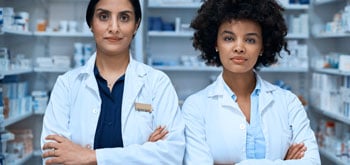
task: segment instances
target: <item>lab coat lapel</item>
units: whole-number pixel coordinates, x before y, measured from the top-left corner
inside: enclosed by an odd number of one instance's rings
[[[277,88],[263,80],[258,76],[259,80],[260,78],[261,86],[261,91],[259,97],[259,112],[262,113],[273,101],[273,91]]]
[[[84,67],[84,68],[80,76],[83,76],[80,78],[84,78],[85,79],[85,83],[86,87],[90,89],[95,95],[98,99],[99,100],[100,100],[99,91],[98,92],[98,87],[96,79],[94,75],[94,71],[93,70],[95,65],[96,57],[96,53],[92,55]]]
[[[140,92],[144,84],[144,78],[146,74],[144,68],[142,68],[135,60],[134,62],[130,56],[130,62],[126,71],[125,78],[124,89],[122,105],[122,131],[123,133],[126,126],[126,121],[130,118],[127,116],[129,116],[132,110],[132,106],[134,105],[136,98]]]
[[[217,78],[217,80],[212,84],[213,86],[209,92],[208,95],[208,97],[218,97],[218,101],[221,106],[224,107],[228,107],[228,109],[236,108],[238,107],[234,106],[236,104],[232,98],[233,97],[229,96],[228,92],[225,91],[224,82],[223,78],[222,77],[222,72]]]

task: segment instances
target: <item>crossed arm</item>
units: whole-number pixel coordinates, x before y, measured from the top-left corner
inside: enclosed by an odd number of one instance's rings
[[[46,150],[45,151],[42,155],[43,158],[51,158],[46,161],[46,165],[55,164],[63,164],[67,165],[76,164],[87,164],[85,165],[93,164],[97,164],[96,161],[96,154],[94,150],[88,148],[74,143],[68,139],[62,136],[56,135],[50,135],[46,137],[46,140],[50,140],[52,142],[48,142],[43,145],[43,150]],[[149,137],[148,142],[156,142],[156,141],[164,139],[168,132],[164,127],[159,126],[156,129]]]

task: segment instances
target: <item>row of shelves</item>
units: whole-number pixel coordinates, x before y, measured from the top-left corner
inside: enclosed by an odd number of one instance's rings
[[[44,72],[51,73],[63,73],[71,69],[72,68],[35,68],[33,69],[25,69],[11,70],[3,72],[0,72],[0,79],[1,79],[5,76],[23,74],[35,72],[40,73],[46,73]],[[155,68],[165,71],[206,71],[219,72],[222,70],[221,67],[210,67],[206,66],[202,67],[184,66],[152,66]],[[259,71],[262,72],[298,72],[302,73],[309,72],[307,68],[277,67],[269,67],[267,68],[263,68]]]
[[[150,31],[149,33],[148,31],[148,36],[153,37],[191,37],[193,36],[193,32],[183,32],[165,31]],[[348,33],[344,32],[342,33],[322,33],[314,35],[312,36],[315,38],[341,38],[350,37],[350,32]],[[289,39],[307,39],[309,38],[309,34],[288,34],[286,38]]]
[[[326,149],[320,147],[319,149],[320,155],[325,157],[330,160],[335,164],[340,165],[345,165],[350,163],[350,162],[343,160],[336,156],[335,154],[336,153],[330,152]]]
[[[33,115],[42,115],[45,113],[43,112],[39,112],[29,111],[29,112],[16,116],[10,117],[4,120],[4,127],[6,127],[14,124],[27,118]]]
[[[72,33],[68,32],[39,32],[23,31],[13,30],[3,29],[3,33],[6,34],[20,35],[27,36],[48,37],[91,37],[94,35],[90,32],[76,32]],[[185,32],[165,31],[149,31],[147,36],[154,37],[191,37],[193,36],[193,32]],[[341,32],[337,33],[324,33],[314,34],[313,37],[316,38],[341,38],[350,37],[350,32]],[[309,38],[309,34],[288,34],[286,38],[289,39],[307,39]]]
[[[14,70],[2,71],[0,73],[0,79],[2,79],[6,76],[13,75],[23,74],[35,72],[40,73],[63,73],[71,69],[72,68],[41,68],[37,67],[33,69],[18,69]]]
[[[193,36],[193,32],[183,32],[167,31],[149,31],[148,34],[148,36],[153,37],[191,37]],[[305,39],[309,38],[309,34],[288,34],[287,38],[290,39]]]
[[[222,71],[222,68],[220,67],[207,67],[209,66],[204,67],[180,66],[152,66],[155,68],[165,71],[203,71],[218,72]],[[308,69],[306,68],[295,68],[289,67],[291,68],[285,67],[287,68],[281,67],[270,67],[266,68],[262,68],[259,72],[283,72],[304,73],[308,72]]]
[[[151,2],[153,3],[149,3],[148,6],[150,8],[178,8],[187,9],[185,8],[194,9],[198,9],[201,5],[203,3],[199,2],[173,2],[161,3]],[[285,4],[287,5],[283,5],[286,10],[305,10],[309,9],[309,5],[307,4]]]
[[[20,35],[27,36],[48,37],[91,37],[93,36],[92,32],[57,32],[40,32],[22,31],[6,29],[3,29],[2,32],[4,34]]]
[[[22,158],[15,160],[17,161],[11,162],[11,165],[22,165],[27,163],[25,162],[27,162],[33,157],[41,157],[42,153],[39,149],[38,151],[33,151],[32,153],[24,155]]]

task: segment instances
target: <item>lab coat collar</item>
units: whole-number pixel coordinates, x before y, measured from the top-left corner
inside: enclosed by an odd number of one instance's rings
[[[130,115],[131,109],[131,108],[134,104],[136,98],[144,84],[144,78],[147,74],[147,71],[145,67],[141,67],[144,65],[139,65],[137,61],[133,60],[132,55],[130,55],[130,61],[127,67],[125,75],[125,80],[123,97],[122,106],[122,131],[124,131],[126,124],[126,119],[128,119],[128,115]],[[98,99],[100,99],[96,80],[94,76],[94,72],[93,71],[96,59],[96,51],[90,58],[84,66],[80,73],[80,76],[86,76],[86,86],[90,88],[96,92],[98,97]]]
[[[229,93],[225,90],[224,81],[221,73],[217,78],[217,80],[212,84],[212,88],[208,91],[208,93],[207,97],[218,97],[220,103],[224,106],[235,107],[234,105],[236,105]],[[261,81],[261,87],[259,97],[259,111],[261,112],[273,101],[273,97],[272,94],[277,88],[277,87],[264,80],[256,73],[257,81]]]

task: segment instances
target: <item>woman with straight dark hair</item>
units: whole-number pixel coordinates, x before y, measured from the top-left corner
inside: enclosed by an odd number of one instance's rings
[[[141,19],[141,8],[138,0],[90,0],[86,15],[86,20],[94,36],[96,44],[96,52],[89,60],[86,65],[68,72],[58,78],[52,92],[50,100],[44,116],[41,142],[45,164],[104,164],[108,165],[117,164],[173,164],[177,165],[182,163],[185,145],[184,132],[184,123],[181,116],[178,104],[178,97],[170,80],[164,73],[132,59],[130,52],[130,44],[139,26]]]

